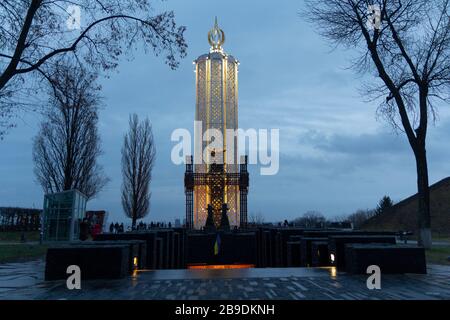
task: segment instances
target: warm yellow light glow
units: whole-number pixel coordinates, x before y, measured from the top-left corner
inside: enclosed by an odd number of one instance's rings
[[[331,270],[331,276],[332,278],[336,278],[337,274],[337,270],[336,267],[332,267]]]
[[[335,255],[334,254],[330,254],[330,258],[332,264],[333,263],[335,262]]]
[[[133,258],[133,263],[134,267],[137,267],[138,265],[138,258],[136,257]]]
[[[256,266],[252,264],[235,264],[233,265],[194,265],[188,266],[188,269],[240,269],[253,268]]]

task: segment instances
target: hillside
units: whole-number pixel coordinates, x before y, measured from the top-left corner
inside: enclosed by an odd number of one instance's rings
[[[417,219],[418,203],[417,194],[416,194],[396,204],[388,211],[373,217],[368,220],[361,228],[365,230],[389,230],[393,231],[406,230],[410,230],[417,234]],[[450,176],[436,183],[430,187],[431,215],[431,225],[434,237],[450,237]]]

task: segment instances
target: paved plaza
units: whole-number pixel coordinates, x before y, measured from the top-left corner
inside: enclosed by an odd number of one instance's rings
[[[366,275],[350,275],[343,273],[336,273],[334,268],[307,269],[302,268],[221,270],[178,270],[138,271],[135,275],[119,280],[106,280],[82,281],[82,290],[68,290],[64,281],[45,282],[43,278],[44,272],[44,262],[40,260],[23,263],[0,264],[0,299],[87,299],[179,299],[183,300],[208,299],[284,299],[341,300],[368,299],[373,300],[388,299],[450,299],[450,266],[429,265],[428,275],[383,275],[381,282],[382,290],[369,290],[366,286]]]

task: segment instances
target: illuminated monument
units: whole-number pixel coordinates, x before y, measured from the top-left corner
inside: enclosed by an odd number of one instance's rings
[[[194,229],[202,229],[208,220],[208,228],[228,228],[228,222],[230,227],[244,227],[247,222],[247,199],[248,187],[247,156],[242,156],[238,165],[238,135],[227,136],[227,128],[236,132],[238,126],[238,68],[239,62],[232,56],[225,53],[222,47],[225,41],[225,34],[219,27],[216,20],[214,27],[208,34],[208,40],[211,47],[209,53],[200,56],[194,61],[196,77],[196,107],[195,118],[196,122],[194,144],[194,162],[191,155],[187,157],[185,179],[186,209],[186,227]],[[215,130],[221,132],[223,138],[219,146],[211,147],[211,132]]]

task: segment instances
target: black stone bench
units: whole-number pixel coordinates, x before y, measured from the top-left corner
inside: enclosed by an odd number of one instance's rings
[[[99,245],[103,246],[118,245],[128,245],[130,248],[130,268],[129,270],[131,274],[134,269],[146,269],[146,242],[143,240],[106,240],[104,241],[78,241],[70,244],[76,246],[80,245],[91,246],[95,245],[99,246]]]
[[[345,270],[345,245],[355,243],[355,244],[360,243],[364,244],[367,243],[381,243],[396,244],[396,236],[383,236],[367,235],[369,236],[351,235],[342,236],[338,235],[334,235],[329,237],[328,242],[330,258],[330,262],[337,267],[338,270]]]
[[[365,274],[368,266],[373,265],[380,267],[381,274],[415,273],[420,274],[426,274],[426,262],[425,251],[423,247],[403,245],[391,245],[357,244],[347,244],[345,248],[346,271],[350,273],[359,274]]]
[[[312,241],[311,244],[311,263],[312,267],[319,267],[328,266],[330,265],[329,256],[328,245],[328,241]]]
[[[129,259],[130,255],[129,251],[130,245],[91,246],[81,245],[80,246],[68,245],[68,246],[49,248],[46,255],[45,280],[59,280],[66,279],[70,276],[67,272],[67,268],[71,265],[77,265],[81,271],[81,279],[89,280],[90,279],[116,279],[126,277],[129,273]]]

